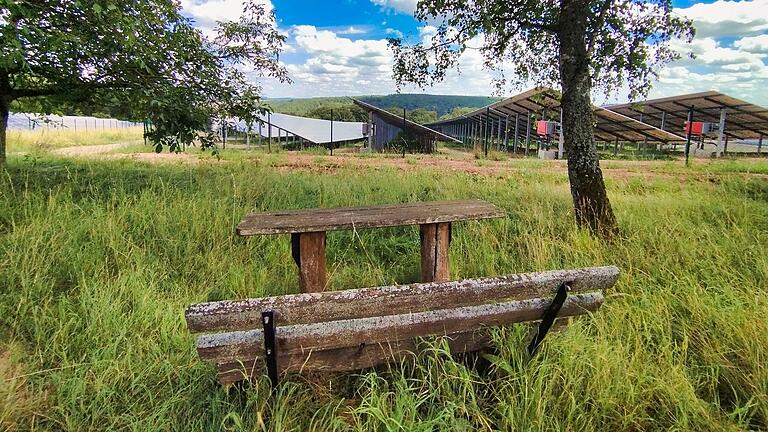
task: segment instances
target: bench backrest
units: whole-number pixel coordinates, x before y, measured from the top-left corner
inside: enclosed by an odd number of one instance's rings
[[[261,326],[261,313],[272,310],[275,318],[279,368],[284,371],[328,370],[337,371],[360,369],[396,359],[413,351],[416,343],[413,338],[448,335],[452,352],[465,352],[479,349],[488,345],[487,337],[478,328],[539,320],[551,302],[558,287],[564,282],[569,282],[570,292],[558,316],[570,316],[596,311],[603,302],[602,290],[612,287],[620,274],[618,268],[611,266],[524,274],[436,283],[421,283],[316,293],[308,293],[232,301],[215,302],[191,305],[185,313],[190,332],[205,333],[198,338],[197,347],[200,357],[217,363],[219,381],[226,384],[261,373],[264,354],[264,335]]]

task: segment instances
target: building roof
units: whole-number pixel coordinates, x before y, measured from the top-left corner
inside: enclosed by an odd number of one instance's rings
[[[661,118],[665,116],[665,129],[682,134],[689,109],[693,106],[693,121],[701,121],[718,123],[720,119],[720,109],[726,109],[726,121],[725,134],[731,137],[739,139],[750,139],[759,138],[761,134],[768,137],[768,109],[724,94],[716,91],[708,91],[663,98],[606,106],[610,110],[644,122],[649,124],[661,126]]]
[[[506,118],[510,115],[510,120],[517,115],[520,119],[521,125],[525,122],[529,113],[537,113],[539,117],[559,120],[560,102],[560,93],[548,87],[537,87],[478,109],[460,117],[429,124],[429,126],[437,126],[474,121],[480,122],[489,118],[494,119]],[[622,114],[614,112],[604,108],[594,107],[594,111],[596,123],[594,133],[598,139],[609,141],[616,139],[628,141],[659,141],[664,142],[685,140],[682,136],[662,130],[652,125],[644,123]],[[525,135],[525,128],[521,127],[522,132],[517,135]]]
[[[352,99],[354,103],[367,111],[375,113],[389,123],[402,129],[408,129],[417,134],[429,137],[437,141],[460,142],[459,140],[428,127],[412,121],[370,104],[356,99]]]

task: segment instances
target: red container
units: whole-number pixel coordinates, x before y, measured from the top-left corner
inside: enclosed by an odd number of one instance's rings
[[[537,123],[536,131],[538,135],[543,136],[549,135],[548,134],[548,123],[547,121],[539,120]]]
[[[702,135],[704,127],[704,122],[692,122],[692,126],[690,127],[689,126],[689,122],[686,121],[685,124],[684,128],[684,132],[687,136],[690,128],[690,130],[691,135]]]

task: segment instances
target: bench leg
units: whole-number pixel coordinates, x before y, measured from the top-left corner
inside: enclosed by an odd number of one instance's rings
[[[307,233],[296,233],[292,234],[292,254],[299,270],[299,284],[301,292],[320,292],[324,291],[326,283],[325,232],[309,232]]]
[[[449,264],[448,253],[450,238],[450,223],[437,223],[433,224],[426,224],[420,225],[421,249],[421,278],[422,282],[443,282],[449,280]]]

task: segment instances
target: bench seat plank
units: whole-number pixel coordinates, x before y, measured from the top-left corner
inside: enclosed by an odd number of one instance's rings
[[[273,310],[276,314],[276,321],[279,326],[314,323],[361,318],[379,315],[390,315],[450,308],[461,306],[552,296],[562,282],[571,281],[571,294],[583,292],[608,289],[617,281],[619,269],[613,266],[518,274],[507,276],[435,283],[421,283],[317,293],[307,293],[234,301],[223,301],[191,305],[185,313],[190,332],[208,332],[259,329],[262,310]]]
[[[492,204],[479,200],[463,200],[457,201],[416,202],[412,203],[359,207],[309,209],[249,214],[239,223],[236,229],[237,234],[243,236],[266,234],[317,232],[352,229],[428,224],[504,217],[507,213]]]
[[[281,372],[344,372],[358,370],[414,356],[419,352],[420,345],[416,338],[383,343],[285,355],[279,355],[278,364]],[[229,384],[263,374],[265,370],[263,358],[254,358],[247,360],[221,363],[217,364],[218,379],[221,384]],[[478,351],[489,346],[491,342],[489,332],[484,329],[480,330],[452,334],[445,336],[449,350],[453,354]]]
[[[276,336],[279,355],[306,354],[315,351],[321,351],[349,347],[358,347],[428,336],[438,336],[469,331],[482,327],[487,327],[538,320],[551,302],[551,298],[534,298],[491,304],[485,304],[422,312],[334,321],[322,323],[277,326]],[[260,329],[199,336],[197,347],[200,357],[221,363],[263,356],[263,333]],[[604,302],[603,293],[596,291],[568,296],[559,313],[558,317],[573,316],[596,311]]]

